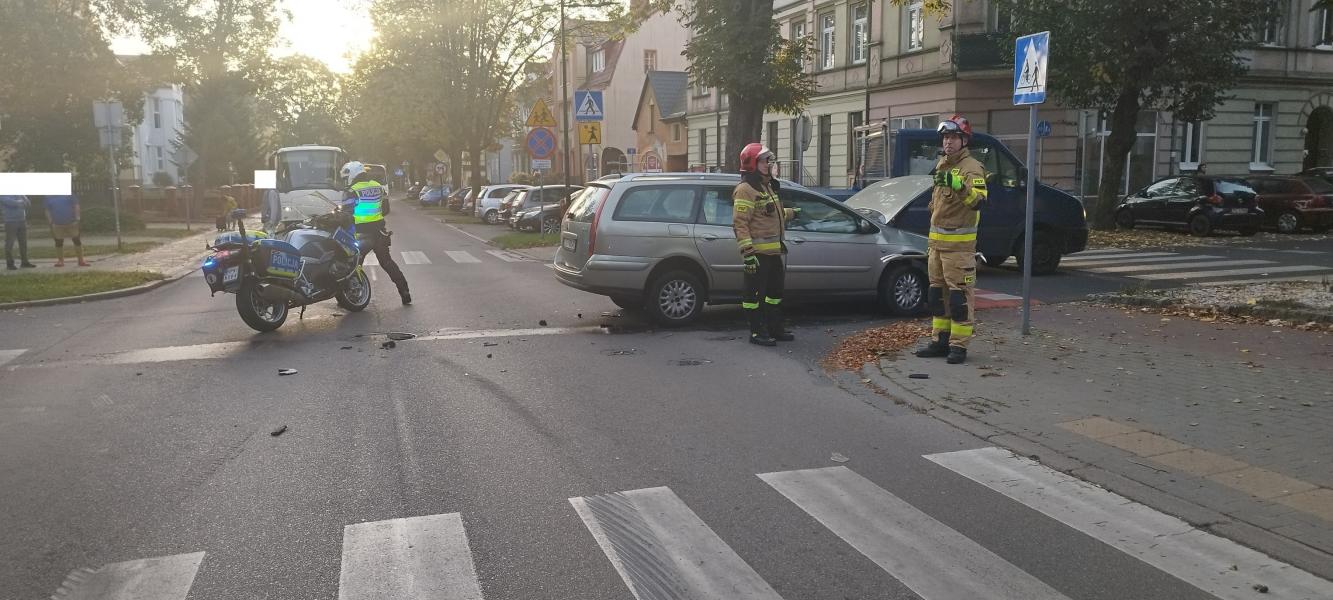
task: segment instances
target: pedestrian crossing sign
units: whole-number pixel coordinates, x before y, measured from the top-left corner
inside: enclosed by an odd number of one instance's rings
[[[579,131],[579,144],[599,145],[602,144],[601,121],[593,121],[591,122],[579,123],[578,127]]]
[[[1049,52],[1049,32],[1042,32],[1021,37],[1016,40],[1013,101],[1015,105],[1041,104],[1045,102]]]
[[[602,91],[592,90],[588,91],[576,91],[574,104],[575,108],[575,119],[580,122],[597,121],[601,121],[604,117],[604,112],[603,95]]]
[[[525,124],[529,127],[555,127],[557,124],[550,110],[542,99],[538,99],[534,105]]]

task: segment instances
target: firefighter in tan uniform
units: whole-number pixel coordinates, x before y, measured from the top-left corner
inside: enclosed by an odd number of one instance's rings
[[[742,181],[733,191],[733,227],[744,266],[745,291],[742,305],[750,326],[750,343],[772,347],[779,341],[793,341],[795,337],[784,329],[781,308],[785,282],[783,231],[786,221],[794,217],[796,209],[783,208],[777,194],[778,184],[773,178],[771,161],[776,157],[769,149],[758,143],[750,143],[742,151],[739,158]]]
[[[934,339],[915,353],[919,357],[946,357],[949,364],[960,364],[966,360],[966,346],[974,331],[974,292],[976,272],[976,244],[981,205],[986,201],[986,173],[981,164],[970,156],[968,148],[972,134],[969,122],[959,114],[939,124],[943,155],[936,165],[933,195],[929,207],[931,212],[930,229],[928,236],[928,266],[929,286],[927,304],[932,316],[932,332]]]

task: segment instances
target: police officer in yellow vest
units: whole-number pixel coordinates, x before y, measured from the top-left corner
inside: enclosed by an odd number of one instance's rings
[[[930,205],[931,217],[928,238],[928,270],[929,284],[927,304],[932,316],[932,333],[935,339],[915,353],[919,357],[946,357],[949,364],[960,364],[966,360],[966,346],[974,332],[974,292],[976,273],[976,243],[981,207],[987,197],[986,172],[980,163],[970,156],[968,149],[972,133],[969,121],[960,115],[956,115],[938,125],[943,154],[936,166],[934,178],[935,185]]]
[[[400,268],[394,260],[390,248],[390,232],[386,230],[384,216],[387,212],[388,199],[381,184],[373,179],[362,162],[352,161],[342,167],[340,174],[348,184],[342,210],[350,210],[353,215],[357,237],[375,253],[380,267],[384,269],[398,289],[403,305],[411,304],[411,297],[406,280]]]

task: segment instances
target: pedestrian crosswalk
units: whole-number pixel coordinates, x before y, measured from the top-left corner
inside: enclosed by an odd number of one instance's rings
[[[398,251],[398,262],[403,266],[431,265],[436,263],[463,265],[476,265],[502,263],[538,262],[534,258],[515,252],[503,250],[486,250],[482,253],[477,254],[464,250],[448,250],[441,252],[431,252],[419,250]],[[372,253],[365,256],[364,265],[375,267],[379,266],[378,257]]]
[[[1256,583],[1264,584],[1266,599],[1333,599],[1333,582],[1191,526],[1183,521],[1005,450],[990,447],[923,456],[928,461],[963,477],[964,484],[987,488],[1084,536],[1089,544],[1102,544],[1221,600],[1253,598]],[[985,599],[992,600],[1067,600],[1080,595],[1060,590],[845,465],[756,474],[775,493],[767,501],[792,504],[816,523],[925,600]],[[669,487],[655,487],[569,498],[574,513],[635,599],[677,599],[780,600],[783,596],[743,557],[754,548],[734,547]],[[480,532],[470,529],[467,514],[447,513],[350,524],[343,527],[338,599],[349,600],[400,598],[484,600],[484,588],[470,539]],[[192,553],[123,562],[72,572],[54,598],[85,600],[184,600],[207,557],[207,549]],[[1054,543],[1024,564],[1069,560]],[[610,590],[587,590],[587,597],[604,597]],[[767,540],[798,539],[768,532]],[[500,573],[488,577],[522,577],[522,573]],[[818,557],[806,556],[807,565],[819,564]],[[736,510],[763,510],[738,504]]]
[[[1333,266],[1313,264],[1286,264],[1263,258],[1247,258],[1239,259],[1207,254],[1192,254],[1163,251],[1139,252],[1115,248],[1082,251],[1068,256],[1060,263],[1063,268],[1091,273],[1121,276],[1148,281],[1178,282],[1190,285],[1211,285],[1273,281],[1319,281],[1322,277],[1333,275]]]

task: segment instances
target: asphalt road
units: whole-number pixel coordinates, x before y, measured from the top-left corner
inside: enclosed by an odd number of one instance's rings
[[[1032,598],[1189,600],[1228,596],[1192,578],[1188,557],[1151,567],[1125,548],[1095,538],[1034,502],[1016,500],[926,456],[988,448],[990,444],[878,396],[846,376],[829,376],[816,363],[841,335],[883,321],[862,306],[806,307],[795,312],[797,342],[766,350],[746,344],[737,308],[712,309],[698,328],[664,332],[620,311],[607,299],[566,288],[538,261],[503,261],[480,242],[404,209],[390,216],[396,252],[420,252],[430,264],[404,264],[416,303],[403,307],[380,271],[371,308],[346,315],[330,301],[270,334],[256,335],[236,317],[231,295],[210,298],[203,280],[191,276],[146,295],[110,301],[0,313],[0,585],[2,598],[49,597],[71,576],[67,597],[173,599],[477,598],[500,599],[759,598]],[[1072,273],[1073,291],[1052,284],[1052,299],[1100,281]],[[383,350],[388,331],[418,335]],[[1248,582],[1219,583],[1251,595]],[[448,534],[450,524],[462,523],[466,537]]]

